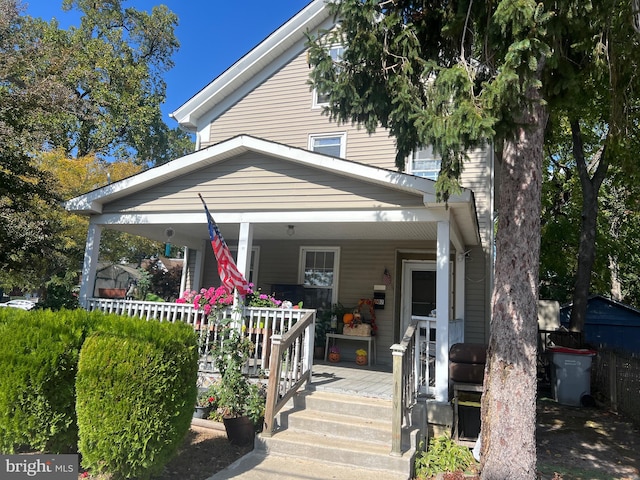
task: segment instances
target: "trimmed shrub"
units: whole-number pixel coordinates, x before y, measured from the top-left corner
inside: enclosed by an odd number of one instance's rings
[[[79,430],[79,449],[84,467],[100,472],[108,472],[119,478],[133,478],[146,479],[159,471],[175,452],[189,429],[197,393],[196,385],[198,356],[196,337],[191,327],[181,324],[169,324],[117,318],[112,317],[102,324],[99,330],[87,339],[81,350],[76,387],[77,391],[76,406]]]
[[[4,307],[0,312],[0,410],[0,452],[9,453],[22,449],[60,453],[69,453],[77,451],[77,428],[75,410],[75,379],[80,348],[88,332],[94,329],[98,316],[79,310],[63,310],[56,312],[45,310],[26,311]]]

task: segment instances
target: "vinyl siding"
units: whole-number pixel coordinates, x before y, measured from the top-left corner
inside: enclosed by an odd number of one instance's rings
[[[365,130],[349,125],[340,125],[329,121],[328,117],[322,114],[322,108],[313,108],[313,94],[308,84],[309,69],[305,51],[221,115],[210,125],[210,139],[202,139],[202,147],[217,143],[240,134],[248,134],[275,142],[306,149],[309,143],[309,134],[326,134],[346,132],[346,159],[384,168],[394,168],[395,158],[395,142],[383,128],[371,136]]]
[[[418,207],[422,205],[422,197],[388,189],[366,182],[362,182],[335,174],[262,155],[248,153],[240,156],[173,179],[132,196],[115,201],[105,206],[104,212],[135,212],[192,211],[202,209],[198,194],[202,194],[210,204],[216,205],[216,211],[250,211],[286,209],[362,209],[396,207]]]

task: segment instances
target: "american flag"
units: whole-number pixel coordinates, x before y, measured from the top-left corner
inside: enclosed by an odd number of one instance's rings
[[[204,201],[201,196],[207,217],[209,233],[213,250],[218,264],[218,274],[225,289],[230,295],[235,288],[241,296],[245,296],[249,293],[250,289],[249,285],[243,275],[238,269],[227,245],[221,233],[211,215]]]

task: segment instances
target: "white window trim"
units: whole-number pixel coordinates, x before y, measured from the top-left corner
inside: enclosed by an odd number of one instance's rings
[[[320,246],[301,246],[299,252],[298,284],[304,285],[304,274],[306,253],[310,251],[321,252],[334,252],[334,272],[331,303],[333,305],[338,302],[338,283],[340,264],[340,247]]]
[[[418,151],[422,149],[418,148],[411,153],[406,160],[405,165],[407,166],[406,171],[409,174],[415,175],[413,167],[414,165],[413,163],[416,151]],[[431,179],[429,178],[431,177],[424,176],[422,177],[427,178]],[[433,155],[434,159],[435,160],[436,160],[435,155]],[[436,175],[436,180],[439,174],[438,170],[438,175]],[[440,162],[443,161],[439,157]],[[430,149],[433,149],[432,145]]]
[[[324,108],[324,107],[329,105],[329,103],[327,102],[318,102],[318,93],[316,88],[315,87],[312,91],[312,110],[318,110]]]
[[[314,139],[325,138],[340,137],[340,158],[346,158],[346,152],[347,132],[336,132],[334,133],[310,134],[308,140],[308,150],[314,153],[313,144]],[[319,151],[315,153],[320,153]]]
[[[329,102],[318,102],[318,92],[316,88],[314,88],[312,92],[312,109],[320,109],[324,107],[329,105]],[[329,47],[330,50],[336,48],[343,48],[344,51],[344,45],[340,44],[334,44]]]

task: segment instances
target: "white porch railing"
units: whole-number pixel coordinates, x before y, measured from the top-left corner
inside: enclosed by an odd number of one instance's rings
[[[212,345],[218,340],[215,322],[209,319],[195,308],[192,304],[184,303],[153,302],[132,300],[97,298],[90,298],[87,302],[87,311],[98,310],[108,313],[130,316],[148,320],[175,322],[183,322],[192,326],[199,335],[200,353],[200,372],[215,372],[214,360],[210,354]],[[300,320],[310,314],[315,327],[315,310],[244,307],[239,316],[234,317],[234,307],[229,307],[219,312],[223,316],[236,320],[243,319],[237,324],[244,334],[249,336],[253,344],[253,351],[247,366],[247,373],[254,375],[262,371],[268,374],[272,339],[273,335],[284,335]],[[313,338],[311,338],[312,344],[310,348],[313,352]]]
[[[436,321],[435,317],[412,316],[412,321],[416,323],[416,328],[414,334],[416,337],[415,342],[417,347],[413,353],[414,359],[415,371],[413,377],[413,387],[418,395],[435,396],[436,362],[436,338],[437,332]],[[455,319],[449,321],[448,331],[449,349],[453,344],[463,342],[464,336],[464,321],[461,319]]]
[[[401,446],[403,419],[409,418],[411,409],[420,397],[425,395],[435,398],[436,354],[436,318],[429,317],[412,316],[412,320],[400,342],[391,346],[393,362],[393,393],[392,404],[393,408],[392,427],[392,448],[391,455],[401,455]],[[461,318],[449,321],[448,350],[453,344],[463,342],[464,338],[464,322]],[[448,399],[436,398],[437,401],[448,401]],[[441,369],[440,372],[448,373],[448,364],[446,370]]]

